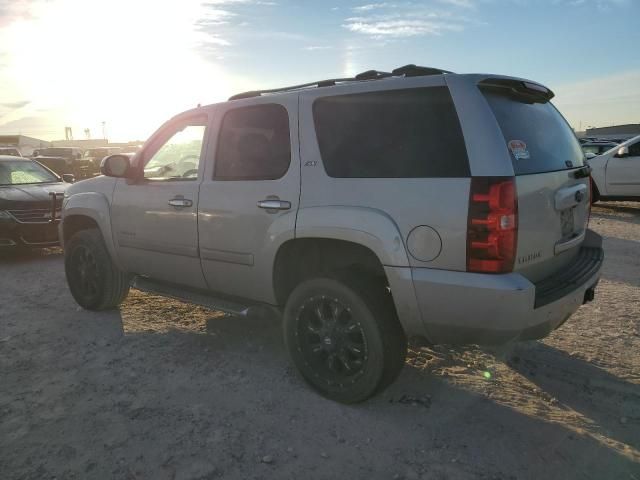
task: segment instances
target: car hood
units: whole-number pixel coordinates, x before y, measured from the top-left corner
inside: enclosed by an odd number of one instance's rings
[[[0,210],[13,209],[34,208],[38,208],[50,202],[49,192],[64,193],[69,184],[61,182],[52,183],[27,185],[5,186],[0,186]]]

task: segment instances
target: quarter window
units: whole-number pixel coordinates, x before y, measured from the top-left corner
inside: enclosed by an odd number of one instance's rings
[[[363,93],[318,98],[314,103],[313,112],[317,137],[324,166],[328,175],[332,177],[365,178],[415,178],[438,177],[469,177],[469,165],[463,136],[455,108],[447,86]]]
[[[280,178],[286,173],[290,165],[291,157],[289,122],[287,110],[283,106],[274,104],[266,104],[234,109],[227,112],[223,119],[218,140],[214,177],[218,180],[272,180]]]

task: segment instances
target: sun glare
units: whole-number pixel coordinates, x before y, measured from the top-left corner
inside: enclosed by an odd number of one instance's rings
[[[29,99],[29,108],[35,111],[50,111],[59,118],[61,135],[63,126],[72,125],[75,132],[84,128],[98,129],[102,121],[106,121],[109,137],[123,139],[145,137],[171,115],[200,103],[207,103],[222,100],[241,87],[242,81],[233,80],[218,67],[200,56],[196,47],[205,40],[193,25],[205,14],[201,0],[190,0],[178,2],[134,1],[117,0],[106,2],[79,0],[58,0],[34,4],[28,15],[6,27],[2,44],[6,46],[11,83],[8,87],[11,97]]]

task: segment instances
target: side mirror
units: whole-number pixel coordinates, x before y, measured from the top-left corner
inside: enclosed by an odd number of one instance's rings
[[[587,152],[586,154],[585,152],[585,158],[588,160],[592,159],[597,156],[595,153],[591,152]]]
[[[115,154],[114,155],[108,156],[103,159],[100,166],[100,170],[103,175],[120,178],[126,178],[130,176],[131,167],[128,155]]]
[[[62,178],[65,183],[75,183],[75,178],[73,174],[62,174]]]
[[[615,155],[616,158],[623,158],[629,156],[629,148],[625,146],[626,147],[620,147]]]

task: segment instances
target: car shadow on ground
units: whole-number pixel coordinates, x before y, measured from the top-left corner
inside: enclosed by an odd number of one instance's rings
[[[558,420],[570,411],[578,412],[582,417],[574,426],[618,441],[640,450],[640,396],[640,385],[616,376],[585,360],[539,341],[514,342],[498,347],[469,346],[465,347],[435,346],[418,350],[411,349],[408,362],[422,370],[442,376],[453,375],[476,390],[483,391],[489,396],[511,405],[516,408],[520,406],[537,410],[548,420]],[[495,364],[506,366],[517,375],[506,376],[495,372]],[[483,386],[483,375],[487,376]],[[534,385],[538,388],[531,388],[527,385]]]
[[[4,248],[0,249],[0,265],[4,264],[8,265],[17,264],[22,264],[32,262],[40,261],[51,258],[59,258],[62,254],[62,248],[57,247],[38,249],[22,249],[11,247],[9,248]]]
[[[609,437],[640,449],[640,386],[613,375],[590,362],[541,342],[528,342],[514,345],[512,351],[507,355],[506,362],[510,367],[537,385],[541,390],[594,422],[598,429]],[[636,351],[628,354],[635,355]]]
[[[24,476],[91,471],[93,477],[129,477],[138,469],[151,478],[208,478],[194,468],[212,464],[216,474],[242,478],[262,472],[261,455],[275,453],[278,478],[294,478],[312,470],[322,474],[328,464],[341,467],[323,476],[350,478],[431,475],[427,478],[495,478],[546,478],[628,478],[637,466],[630,457],[591,436],[504,405],[444,375],[407,365],[397,382],[382,394],[361,405],[345,406],[323,399],[302,382],[288,362],[283,343],[279,318],[269,315],[251,315],[246,318],[226,316],[203,309],[192,314],[195,323],[184,324],[185,311],[179,301],[155,306],[150,296],[147,307],[156,322],[145,325],[131,318],[135,311],[125,302],[120,311],[86,312],[65,300],[64,315],[36,325],[38,333],[17,336],[4,362],[6,386],[0,393],[0,405],[11,405],[0,421],[0,461],[4,471]],[[543,347],[540,352],[519,351],[523,363],[531,357],[536,363],[559,361]],[[23,348],[20,342],[43,342],[39,348]],[[584,366],[559,358],[568,369]],[[464,360],[453,360],[452,366],[464,368]],[[30,382],[24,385],[23,376],[29,374]],[[58,457],[64,466],[53,467]],[[553,382],[540,388],[556,388]]]
[[[597,218],[599,217],[616,221],[634,224],[640,224],[640,202],[634,205],[626,204],[618,204],[614,202],[606,203],[598,202],[592,206],[592,218]]]

